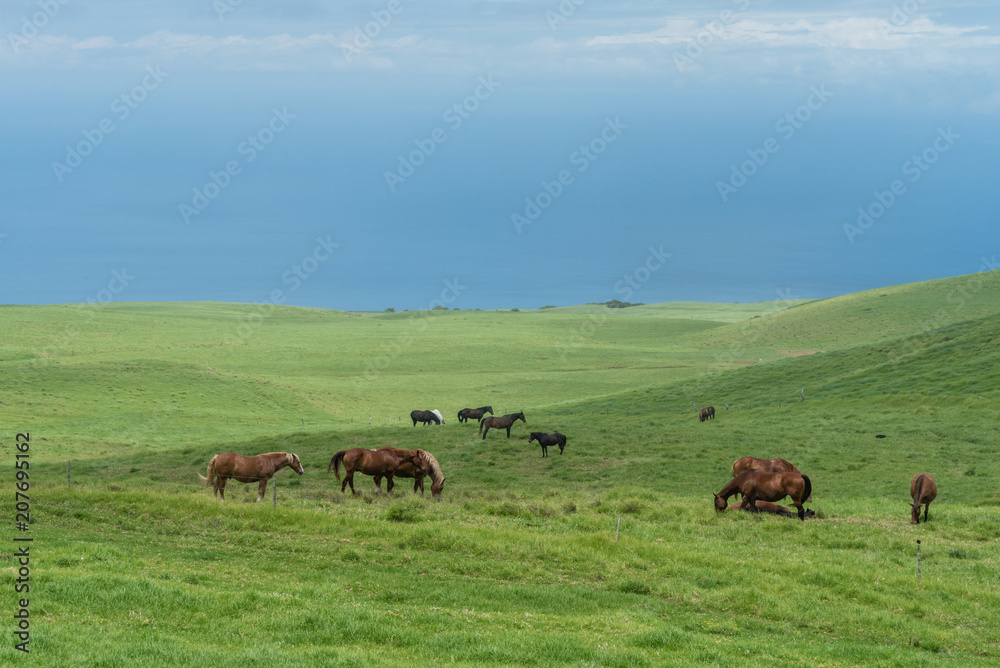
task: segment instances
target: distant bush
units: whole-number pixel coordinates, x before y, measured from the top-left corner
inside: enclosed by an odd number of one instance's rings
[[[518,312],[521,310],[518,308],[513,308],[512,307],[511,312]]]
[[[642,303],[636,303],[624,302],[619,300],[613,299],[603,303],[609,308],[625,308],[634,306],[638,306],[645,305]]]
[[[541,306],[540,310],[545,309],[549,309],[556,308],[556,306],[552,305],[546,305],[542,307]]]
[[[395,312],[395,309],[392,307],[388,307],[390,308],[386,308],[384,312],[393,313]]]
[[[433,307],[432,310],[448,310],[448,308],[440,304]]]

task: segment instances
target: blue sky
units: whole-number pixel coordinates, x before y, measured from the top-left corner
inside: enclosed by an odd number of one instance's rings
[[[826,297],[868,288],[974,272],[995,263],[998,243],[997,165],[1000,146],[1000,38],[998,2],[841,2],[803,9],[800,3],[744,0],[711,2],[485,1],[417,3],[406,0],[335,2],[14,0],[0,7],[0,184],[0,303],[36,304],[99,301],[266,301],[341,309],[426,308],[444,295],[457,308],[528,308],[598,301],[754,301],[793,297]]]

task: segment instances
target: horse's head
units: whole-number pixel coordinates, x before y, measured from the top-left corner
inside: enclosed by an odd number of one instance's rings
[[[288,466],[289,466],[300,475],[304,474],[304,470],[297,455],[293,453],[286,453],[286,461]]]
[[[727,501],[717,494],[714,494],[714,506],[717,511],[725,511],[727,507]]]
[[[492,406],[486,406],[485,408],[484,406],[484,411],[489,413],[492,415],[494,414],[494,410],[493,410]]]
[[[440,499],[442,495],[443,489],[445,485],[446,479],[442,478],[442,479],[438,481],[433,483],[431,489],[433,498]]]
[[[515,417],[515,419],[519,419],[526,424],[526,420],[523,411],[520,411]]]
[[[536,440],[540,440],[540,438],[542,434],[538,432],[532,432],[529,437],[529,444]]]

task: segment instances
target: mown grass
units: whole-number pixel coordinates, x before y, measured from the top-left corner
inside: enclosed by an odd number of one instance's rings
[[[595,305],[528,312],[357,314],[280,308],[254,319],[254,307],[215,304],[111,305],[95,309],[0,307],[0,418],[10,431],[32,432],[32,663],[40,665],[412,665],[644,666],[683,665],[994,665],[998,659],[1000,450],[995,341],[1000,300],[987,300],[992,273],[796,305],[651,305],[604,313]],[[789,458],[812,478],[817,518],[806,521],[712,511],[711,494],[726,484],[732,460],[744,455]],[[376,495],[370,478],[357,477],[358,497],[345,496],[325,467],[337,449],[382,446],[423,447],[436,455],[449,479],[442,502],[412,496],[410,480],[398,480],[395,495]],[[295,451],[307,474],[278,473],[276,506],[254,503],[256,487],[230,483],[224,505],[196,478],[215,452]],[[528,422],[480,441],[474,424],[423,428],[389,420],[416,408],[457,408],[485,403],[525,412]],[[941,490],[927,524],[909,525],[908,480],[921,470],[933,473]],[[568,434],[566,454],[543,457],[526,435],[537,430]],[[6,554],[2,585],[12,610],[14,566]],[[717,420],[699,424],[694,407],[716,404]],[[0,645],[0,662],[23,660],[10,642]],[[784,353],[814,345],[827,352],[791,358]],[[916,580],[916,540],[921,540],[922,582]],[[66,459],[72,459],[73,486],[66,486]]]

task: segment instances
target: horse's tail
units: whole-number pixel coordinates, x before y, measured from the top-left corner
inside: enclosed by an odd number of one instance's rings
[[[802,498],[803,503],[810,498],[811,494],[811,482],[808,476],[804,474],[800,474],[804,482],[804,490]]]
[[[200,479],[208,485],[212,484],[216,476],[215,471],[215,466],[218,455],[215,455],[209,462],[207,467],[207,471],[208,477],[202,476],[198,474]]]
[[[481,435],[483,431],[483,428],[485,420],[485,416],[479,420],[479,435]]]
[[[925,475],[921,474],[917,479],[917,486],[913,498],[913,511],[919,514],[920,501],[922,496],[922,492],[925,480]]]
[[[340,463],[343,459],[346,452],[346,451],[341,451],[335,454],[331,460],[328,466],[327,473],[329,473],[332,467],[336,476],[337,480],[340,480],[339,467]]]

